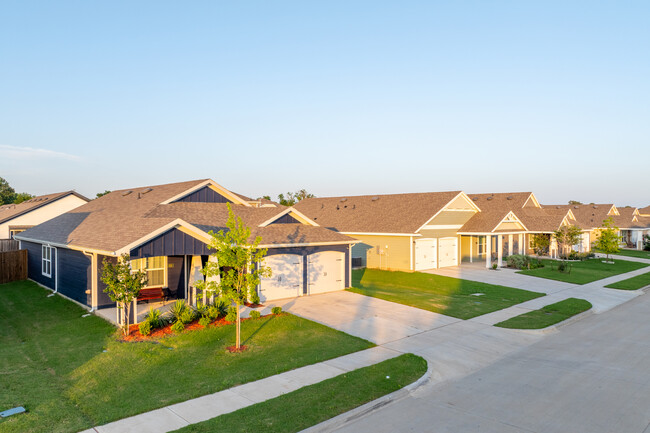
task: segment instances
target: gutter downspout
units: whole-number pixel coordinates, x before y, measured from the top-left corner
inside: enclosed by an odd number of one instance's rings
[[[51,246],[49,243],[48,246],[50,249],[54,249],[55,253],[55,289],[53,293],[58,293],[58,251],[57,247]]]

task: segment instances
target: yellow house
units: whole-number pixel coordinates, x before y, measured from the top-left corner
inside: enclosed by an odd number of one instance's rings
[[[316,198],[305,199],[294,207],[320,225],[340,232],[360,241],[352,249],[353,266],[392,270],[413,271],[459,265],[460,259],[460,238],[457,232],[467,221],[481,210],[463,191],[372,195]]]

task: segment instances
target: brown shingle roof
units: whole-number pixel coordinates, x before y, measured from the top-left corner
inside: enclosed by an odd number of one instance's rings
[[[643,208],[639,208],[639,213],[644,216],[650,216],[650,206],[647,206]]]
[[[482,211],[495,210],[500,211],[522,209],[531,196],[533,192],[512,192],[508,193],[493,193],[467,194]]]
[[[322,226],[342,232],[353,233],[413,233],[426,223],[446,205],[462,192],[460,191],[416,193],[351,196],[316,198],[310,198],[302,200],[294,206],[298,210]]]
[[[88,202],[89,199],[74,191],[64,191],[66,192],[55,193],[38,196],[18,204],[8,204],[0,206],[0,223],[3,223],[34,210],[54,202],[69,195],[74,195]]]
[[[226,204],[216,203],[193,203],[179,202],[162,205],[160,203],[203,183],[206,179],[200,180],[114,191],[47,222],[21,233],[22,237],[30,239],[112,252],[120,249],[140,239],[178,219],[194,225],[203,231],[225,229],[228,214]],[[233,210],[248,226],[255,227],[284,211],[286,207],[264,208],[245,207],[241,205],[233,205]],[[262,235],[264,243],[287,243],[290,234],[287,228],[283,237],[279,229],[269,230],[267,235],[256,229],[256,233]],[[314,239],[327,239],[326,232],[305,230],[299,231]],[[330,236],[329,241],[350,241],[351,239],[328,230]]]
[[[490,209],[492,210],[481,211],[470,218],[458,231],[460,233],[489,233],[496,229],[497,225],[512,211],[505,209]]]
[[[602,222],[610,216],[607,215],[614,204],[589,204],[587,205],[543,205],[543,209],[570,209],[574,215],[579,226],[584,229],[592,229],[602,227]]]

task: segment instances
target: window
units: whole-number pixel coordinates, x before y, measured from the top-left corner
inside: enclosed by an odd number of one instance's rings
[[[478,236],[477,243],[478,256],[481,256],[485,254],[485,249],[486,237],[484,236]]]
[[[42,273],[44,276],[51,277],[51,247],[49,246],[43,245],[42,248]]]
[[[132,270],[142,270],[146,272],[147,276],[147,285],[144,287],[166,287],[166,272],[165,272],[167,260],[167,256],[159,256],[155,257],[152,257],[140,259],[132,260],[131,265]]]
[[[14,235],[15,235],[24,231],[26,230],[22,229],[11,229],[9,233],[10,233],[10,239],[14,239]]]

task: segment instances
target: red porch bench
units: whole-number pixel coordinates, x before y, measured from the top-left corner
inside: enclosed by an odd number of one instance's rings
[[[160,299],[165,300],[166,296],[163,287],[147,287],[149,288],[142,289],[137,297],[137,301],[147,301],[156,299]]]

